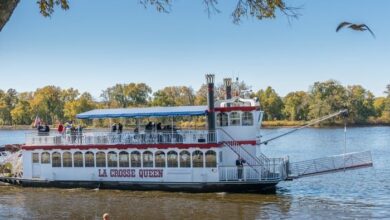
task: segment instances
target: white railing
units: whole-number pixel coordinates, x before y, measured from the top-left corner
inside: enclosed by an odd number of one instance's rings
[[[32,133],[26,134],[26,146],[43,145],[104,145],[127,144],[171,144],[202,143],[217,143],[217,137],[216,132],[210,132],[206,130],[184,130],[186,131],[162,132],[144,132],[140,133],[126,132],[121,133],[105,132],[87,132],[80,134],[37,133]]]
[[[263,166],[254,166],[244,165],[241,172],[239,167],[235,166],[219,166],[219,177],[220,181],[240,181],[238,180],[247,181],[280,181],[285,179],[286,175],[286,164],[284,159],[280,158],[269,158],[269,162],[268,167],[270,168],[266,170]]]
[[[298,162],[290,163],[288,167],[289,178],[297,178],[312,175],[316,175],[325,173],[334,172],[365,167],[369,167],[373,165],[372,159],[370,150],[363,152],[358,152],[332,156],[326,157],[310,160]]]

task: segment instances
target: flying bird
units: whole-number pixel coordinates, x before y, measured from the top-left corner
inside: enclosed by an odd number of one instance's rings
[[[355,24],[348,22],[343,22],[341,23],[340,23],[336,29],[336,33],[337,32],[341,29],[345,27],[349,28],[356,31],[369,31],[374,38],[375,38],[375,35],[371,30],[366,24]]]

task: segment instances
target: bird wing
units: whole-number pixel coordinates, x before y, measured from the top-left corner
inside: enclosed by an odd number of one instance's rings
[[[372,31],[367,25],[363,24],[362,26],[366,28],[371,34],[375,39],[375,35]]]
[[[341,23],[340,23],[336,29],[336,33],[337,32],[342,28],[346,26],[352,24],[348,22],[343,22]]]

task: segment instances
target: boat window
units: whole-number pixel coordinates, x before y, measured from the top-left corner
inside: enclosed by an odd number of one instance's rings
[[[206,168],[207,167],[215,168],[217,166],[216,153],[215,151],[211,150],[210,150],[205,153],[206,164]]]
[[[155,153],[155,166],[158,167],[165,167],[166,164],[165,159],[165,153],[163,151],[159,151]]]
[[[104,152],[97,152],[96,155],[96,167],[106,167],[106,156]]]
[[[189,152],[187,151],[181,151],[180,154],[180,167],[191,167],[191,157]]]
[[[129,156],[128,152],[122,151],[119,154],[119,166],[122,167],[129,167]]]
[[[74,155],[74,167],[82,167],[84,166],[83,161],[83,156],[82,152],[75,152]]]
[[[240,113],[238,112],[231,112],[230,115],[230,126],[240,126],[241,123],[240,118]]]
[[[116,152],[111,151],[107,154],[108,160],[108,167],[117,167],[118,165],[118,157]]]
[[[218,113],[217,116],[217,125],[221,127],[228,126],[228,115],[225,113]]]
[[[243,112],[242,115],[242,125],[245,126],[252,126],[253,124],[253,116],[252,112]]]
[[[72,154],[69,152],[64,152],[63,155],[63,167],[72,167]]]
[[[140,153],[137,151],[135,151],[131,153],[131,166],[134,167],[141,167],[141,162]]]
[[[178,167],[178,156],[177,152],[173,151],[169,151],[167,154],[167,163],[168,167]]]
[[[85,167],[95,167],[95,162],[94,153],[89,151],[90,152],[86,152],[85,155]]]
[[[49,164],[50,162],[50,154],[47,152],[43,152],[41,155],[41,163],[44,164]]]
[[[145,151],[143,154],[143,167],[153,167],[153,153],[149,151]]]
[[[61,167],[61,154],[58,152],[54,152],[52,155],[52,167]]]
[[[203,152],[202,152],[198,150],[197,150],[193,152],[192,157],[193,167],[203,167]]]
[[[32,162],[35,163],[39,163],[39,153],[33,153],[32,156]]]

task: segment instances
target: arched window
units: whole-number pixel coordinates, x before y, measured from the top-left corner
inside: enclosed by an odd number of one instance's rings
[[[50,162],[50,154],[47,152],[43,152],[41,155],[41,163],[44,164],[49,164]]]
[[[96,155],[96,167],[106,167],[106,156],[104,152],[100,151],[101,152],[97,152]]]
[[[148,151],[145,151],[143,154],[143,167],[153,167],[153,156],[152,152]]]
[[[230,115],[230,126],[239,126],[241,125],[240,114],[239,112],[231,112]]]
[[[75,152],[74,155],[74,167],[83,167],[84,165],[83,160],[83,156],[82,152]]]
[[[129,156],[128,152],[122,151],[119,154],[119,166],[122,167],[129,167]]]
[[[173,151],[169,151],[167,154],[167,163],[168,167],[178,167],[178,156],[177,152]]]
[[[198,150],[197,150],[192,153],[192,159],[193,167],[203,167],[203,152],[202,152]]]
[[[39,153],[33,153],[32,155],[32,159],[33,163],[39,163]]]
[[[155,153],[155,167],[165,167],[166,164],[165,159],[165,153],[163,151],[159,151]]]
[[[205,154],[206,163],[206,167],[213,168],[215,168],[217,166],[216,153],[216,152],[212,150],[208,150]]]
[[[63,155],[63,167],[72,167],[72,154],[69,152],[64,152]]]
[[[242,125],[245,126],[252,126],[253,124],[253,116],[252,112],[243,112],[242,115]]]
[[[187,151],[181,151],[180,154],[180,167],[191,167],[191,157],[189,152]]]
[[[221,127],[228,126],[228,115],[225,113],[218,113],[217,116],[217,125]]]
[[[61,167],[61,154],[59,152],[56,152],[52,153],[52,167]]]
[[[136,151],[135,151],[131,153],[131,166],[134,167],[141,167],[141,161],[140,152]]]
[[[85,153],[85,167],[95,167],[95,162],[94,153],[89,151]]]
[[[108,167],[117,167],[118,165],[118,157],[116,152],[110,151],[110,153],[109,151],[107,155],[108,159]]]

